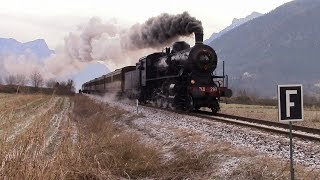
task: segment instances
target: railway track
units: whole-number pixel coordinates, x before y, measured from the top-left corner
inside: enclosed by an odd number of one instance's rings
[[[215,120],[217,121],[230,123],[259,129],[280,134],[289,135],[289,125],[287,124],[282,123],[263,120],[250,118],[242,117],[232,115],[220,114],[215,115],[217,116],[212,116],[204,114],[194,114],[194,116]],[[293,137],[297,137],[303,139],[309,140],[320,141],[320,129],[311,128],[293,125],[292,127],[293,129],[292,134],[293,132]]]
[[[289,135],[289,125],[287,124],[276,122],[258,119],[237,116],[217,113],[219,114],[214,116],[209,113],[210,112],[204,111],[200,111],[197,113],[187,113],[184,111],[165,109],[148,105],[142,105],[144,106],[163,110],[180,114],[193,116],[206,119],[213,120],[225,123],[234,124],[242,126],[254,128],[266,131],[285,135]],[[293,132],[293,137],[296,137],[307,140],[320,141],[320,129],[311,128],[300,126],[293,125],[292,127],[293,129],[292,134]]]

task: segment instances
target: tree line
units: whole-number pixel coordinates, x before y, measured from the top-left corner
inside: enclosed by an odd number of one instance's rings
[[[5,77],[2,79],[0,76],[0,84],[4,84],[7,86],[11,87],[11,89],[16,88],[16,92],[18,93],[21,89],[25,89],[27,86],[30,92],[30,87],[32,90],[32,92],[40,90],[43,90],[49,92],[55,92],[59,94],[70,94],[75,92],[74,81],[70,79],[66,81],[62,81],[58,82],[57,80],[53,79],[51,79],[45,80],[41,74],[38,70],[34,70],[29,76],[26,76],[22,74],[16,74],[14,75],[12,74]],[[5,91],[7,91],[11,92],[13,90],[8,90],[8,88],[7,87]]]
[[[12,85],[25,86],[29,84],[34,87],[36,88],[41,87],[44,85],[44,80],[42,76],[39,71],[35,70],[37,71],[33,71],[29,77],[26,76],[22,74],[18,74],[14,75],[11,74],[4,78],[4,84],[8,85]]]

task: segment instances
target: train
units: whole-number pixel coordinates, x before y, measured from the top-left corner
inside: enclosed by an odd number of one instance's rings
[[[135,66],[127,66],[116,70],[107,74],[84,83],[80,91],[82,93],[98,94],[115,93],[119,96],[130,97],[128,98],[138,99],[140,103],[148,103],[158,107],[184,110],[189,112],[196,111],[203,107],[210,108],[213,114],[216,114],[220,109],[219,101],[221,97],[232,97],[232,90],[228,88],[227,77],[224,72],[224,64],[223,67],[223,75],[216,75],[216,71],[218,60],[215,50],[210,46],[203,44],[203,34],[195,33],[195,45],[192,47],[184,41],[175,42],[171,47],[167,47],[161,52],[155,52],[139,59]]]

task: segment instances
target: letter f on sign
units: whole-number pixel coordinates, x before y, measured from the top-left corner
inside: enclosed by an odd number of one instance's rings
[[[287,90],[286,93],[286,116],[289,117],[290,117],[291,112],[290,111],[290,107],[294,107],[295,106],[294,102],[291,102],[290,99],[290,95],[295,94],[297,94],[297,90]]]

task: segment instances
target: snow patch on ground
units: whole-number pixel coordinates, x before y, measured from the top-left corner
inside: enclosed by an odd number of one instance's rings
[[[49,152],[47,153],[54,152],[54,149],[58,147],[60,144],[61,143],[60,140],[62,138],[63,134],[62,129],[64,128],[60,126],[66,125],[65,121],[66,122],[68,118],[67,113],[69,112],[70,104],[70,99],[68,98],[64,98],[63,106],[61,111],[58,113],[53,115],[53,116],[50,121],[50,125],[49,129],[46,133],[45,137],[47,137],[45,141],[45,144],[43,150]]]
[[[219,172],[226,176],[230,174],[228,173],[231,172],[238,167],[238,166],[241,161],[239,158],[235,157],[230,157],[232,158],[226,159],[226,160],[221,166],[220,170],[217,172]]]
[[[70,118],[68,118],[68,122],[70,123],[71,133],[71,140],[74,146],[77,143],[78,139],[78,128],[75,122],[70,120]],[[74,107],[74,102],[71,102],[71,106],[68,113],[71,114]]]
[[[30,117],[26,117],[28,118],[23,119],[21,123],[19,123],[13,127],[13,132],[7,139],[7,141],[11,141],[18,135],[24,132],[36,119],[37,118],[45,114],[52,108],[53,108],[60,98],[54,98],[54,100],[53,101],[49,101],[49,103],[48,107],[44,106],[41,106],[41,107],[36,114],[35,114]]]

